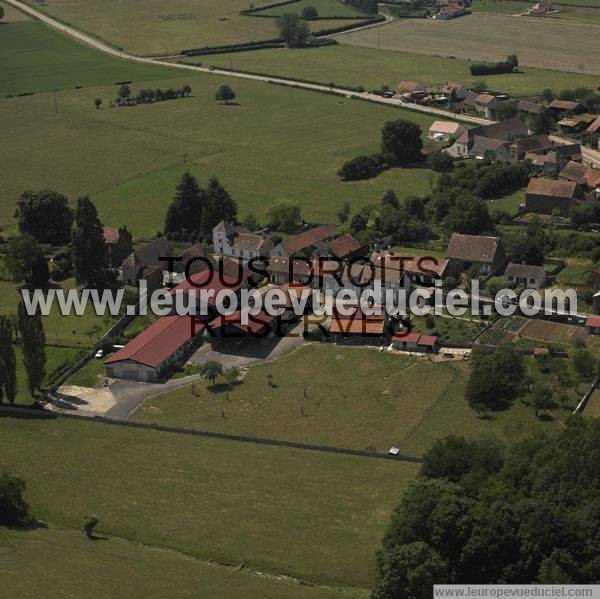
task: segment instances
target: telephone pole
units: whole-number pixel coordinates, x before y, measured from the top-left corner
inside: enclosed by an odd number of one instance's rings
[[[57,89],[53,89],[54,97],[54,101],[55,113],[58,113],[58,106],[57,93]]]

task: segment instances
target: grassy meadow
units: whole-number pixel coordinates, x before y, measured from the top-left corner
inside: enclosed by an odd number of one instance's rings
[[[558,73],[552,70],[521,66],[519,73],[479,77],[470,76],[468,61],[432,56],[424,60],[422,54],[384,50],[340,44],[321,48],[301,49],[267,49],[231,54],[219,54],[185,58],[184,62],[230,68],[279,76],[355,86],[362,86],[366,89],[379,89],[385,84],[394,90],[400,79],[416,80],[434,89],[441,87],[448,81],[457,81],[469,86],[483,78],[491,89],[499,90],[514,96],[524,96],[538,94],[547,87],[558,89],[581,86],[598,86],[598,76],[577,73]],[[372,30],[365,30],[365,34],[376,35]]]
[[[520,18],[509,15],[492,15],[479,13],[450,21],[423,19],[401,19],[379,28],[379,41],[381,49],[409,52],[419,48],[419,53],[437,56],[453,56],[459,59],[483,60],[492,61],[503,60],[508,54],[517,54],[521,65],[540,68],[600,75],[600,63],[588,58],[600,55],[600,26],[591,24],[565,21],[560,19]],[[378,45],[377,30],[365,29],[336,37],[340,43],[372,48]],[[560,44],[556,45],[556,40],[561,40]]]
[[[276,361],[251,367],[240,383],[231,388],[221,383],[211,390],[204,382],[196,384],[197,396],[192,396],[190,386],[150,398],[132,416],[130,420],[194,428],[219,432],[281,439],[290,441],[384,451],[395,445],[407,455],[421,456],[434,440],[451,433],[470,436],[489,435],[511,440],[540,430],[555,431],[566,414],[558,411],[554,419],[543,421],[536,418],[533,409],[525,403],[516,402],[512,408],[485,419],[480,418],[464,401],[464,389],[469,368],[466,363],[436,363],[405,355],[383,354],[373,349],[345,347],[333,345],[310,345]],[[268,384],[268,374],[272,375],[273,386]]]
[[[0,98],[10,94],[15,95],[23,93],[40,92],[85,86],[108,85],[119,81],[130,80],[135,82],[180,75],[175,69],[135,63],[107,55],[75,41],[66,35],[36,21],[26,21],[26,16],[12,9],[13,13],[9,13],[8,24],[0,25],[0,54],[3,58],[0,74]],[[14,13],[23,17],[20,22],[9,17]]]
[[[282,597],[290,599],[333,599],[341,596],[338,590],[303,585],[283,580],[270,579],[244,571],[236,571],[232,568],[209,563],[155,547],[149,547],[130,541],[106,537],[100,534],[98,540],[91,542],[79,531],[51,527],[47,529],[40,528],[32,531],[19,531],[0,528],[0,562],[2,566],[3,590],[11,597],[22,599],[89,599],[124,596],[139,599],[172,597],[176,599],[203,596],[225,599],[278,599]],[[64,564],[77,564],[77,576],[64,576]],[[369,596],[358,591],[343,593],[349,599]],[[28,576],[23,576],[23,565],[26,561]]]
[[[33,0],[28,0],[31,6],[127,51],[143,55],[166,55],[178,53],[185,49],[234,44],[277,38],[278,30],[274,19],[250,17],[238,14],[241,10],[248,9],[250,4],[247,0],[172,0],[166,4],[160,0],[105,0],[95,3],[92,9],[88,0],[47,0],[41,5]],[[348,24],[345,20],[325,19],[309,23],[313,32]],[[255,5],[266,5],[273,2],[265,1]]]
[[[395,189],[400,197],[429,192],[432,173],[426,169],[392,169],[369,181],[342,182],[335,173],[348,158],[378,150],[382,125],[390,119],[406,118],[417,122],[425,133],[434,117],[307,91],[247,81],[232,81],[223,76],[184,73],[180,78],[131,85],[134,94],[142,87],[178,87],[190,83],[193,97],[133,107],[109,108],[110,101],[117,94],[114,86],[68,90],[59,93],[59,111],[55,114],[52,93],[0,100],[0,109],[4,116],[3,131],[12,144],[0,148],[1,163],[11,174],[0,191],[0,222],[14,227],[13,212],[18,197],[26,189],[52,188],[66,194],[74,202],[78,196],[89,194],[98,208],[104,224],[117,227],[125,224],[137,236],[151,237],[162,228],[166,211],[181,173],[188,169],[205,185],[209,177],[216,174],[238,203],[241,217],[251,211],[263,220],[271,203],[285,198],[300,203],[303,218],[319,222],[333,221],[344,199],[349,201],[353,210],[380,199],[388,189]],[[220,84],[229,82],[237,93],[237,104],[226,106],[215,101],[214,93]],[[94,108],[94,98],[103,98],[104,106],[100,111]]]
[[[245,563],[248,568],[298,577],[316,584],[369,588],[372,580],[373,558],[390,515],[404,488],[417,472],[417,464],[185,436],[65,419],[44,420],[0,418],[0,434],[4,442],[0,465],[28,482],[26,497],[36,517],[58,527],[79,529],[83,515],[93,513],[100,518],[99,532],[167,549],[176,549],[199,559],[234,564]]]
[[[560,0],[562,1],[553,3],[555,11],[542,18],[547,19],[565,19],[586,22],[584,23],[600,24],[600,7],[596,0]],[[499,1],[491,0],[475,0],[472,5],[472,12],[497,13],[516,15],[524,13],[533,4],[521,2],[514,0],[503,0]]]
[[[301,0],[292,4],[282,5],[269,8],[259,11],[256,14],[278,17],[285,13],[301,14],[304,8],[308,6],[314,7],[318,13],[318,17],[323,18],[344,17],[365,18],[365,14],[361,12],[343,4],[338,0]]]

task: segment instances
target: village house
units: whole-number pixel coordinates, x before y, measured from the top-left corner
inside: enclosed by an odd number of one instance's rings
[[[578,183],[572,181],[544,179],[540,178],[532,178],[529,183],[526,193],[526,198],[525,202],[527,211],[544,214],[551,214],[554,210],[558,210],[564,214],[568,214],[571,208],[575,205],[586,200],[585,195]]]
[[[430,139],[434,139],[447,141],[452,138],[456,139],[466,132],[466,129],[459,123],[451,121],[434,121],[428,131],[428,136]]]
[[[161,317],[126,345],[110,356],[105,360],[106,375],[110,377],[147,382],[161,382],[173,369],[182,364],[185,360],[201,342],[204,326],[201,322],[193,324],[191,316],[170,315]]]
[[[591,191],[593,191],[600,188],[600,170],[591,168],[581,163],[570,161],[558,175],[559,179],[563,179],[577,183]]]
[[[304,255],[308,257],[317,256],[326,256],[328,251],[327,242],[337,236],[339,225],[331,224],[323,224],[312,228],[288,239],[280,243],[271,250],[270,255],[285,257]]]
[[[535,4],[525,13],[529,16],[543,16],[555,10],[551,0],[540,0]]]
[[[557,123],[563,132],[570,133],[578,133],[586,129],[589,123],[589,120],[581,119],[570,117],[565,117]]]
[[[462,102],[466,97],[469,92],[467,88],[460,84],[456,83],[448,82],[442,87],[440,91],[443,96],[449,101],[453,96],[456,102]]]
[[[444,275],[447,264],[447,259],[440,259],[429,256],[410,256],[404,253],[395,252],[391,249],[385,250],[376,250],[371,254],[370,263],[376,267],[383,268],[387,270],[397,270],[402,272],[406,275],[407,279],[404,286],[407,290],[411,284],[416,285],[434,286],[436,279],[441,279]]]
[[[547,272],[542,266],[536,266],[511,262],[508,265],[505,272],[508,281],[518,287],[533,289],[540,289],[545,284]]]
[[[529,152],[525,154],[523,162],[528,163],[530,166],[533,174],[537,176],[544,176],[557,174],[557,159],[556,152],[550,152],[546,154],[540,154]]]
[[[442,7],[436,16],[437,19],[446,20],[450,20],[469,14],[468,10],[464,3],[459,0],[453,0],[447,5]]]
[[[540,104],[526,99],[521,99],[517,105],[517,109],[522,113],[526,114],[527,116],[531,116],[539,114],[541,108]]]
[[[600,335],[600,316],[592,315],[587,318],[585,325],[586,328],[591,335]]]
[[[546,135],[532,135],[534,136],[525,137],[518,139],[512,142],[510,148],[511,162],[516,163],[523,160],[527,153],[551,151],[555,147],[555,143]]]
[[[341,260],[348,260],[364,254],[365,249],[351,234],[345,234],[328,242],[325,243],[329,254],[334,257],[338,258]]]
[[[504,142],[500,140],[492,138],[480,136],[479,135],[474,137],[471,155],[480,160],[485,159],[492,161],[510,162],[510,154],[509,152],[510,142]]]
[[[146,280],[149,293],[162,285],[162,275],[163,271],[168,269],[168,262],[160,259],[173,256],[173,250],[166,237],[159,237],[131,254],[121,264],[123,283],[127,285],[137,286],[140,280]]]
[[[600,133],[600,117],[597,117],[589,126],[586,130],[586,133],[590,133],[591,134],[596,133]]]
[[[411,81],[400,81],[396,87],[396,91],[397,95],[414,100],[422,99],[426,97],[429,93],[427,89],[424,85]]]
[[[475,101],[475,108],[478,113],[486,118],[491,119],[495,119],[497,115],[497,109],[501,102],[496,96],[489,94],[485,93],[478,96]]]
[[[416,332],[398,332],[393,335],[392,342],[394,349],[402,351],[424,352],[431,353],[435,353],[439,348],[438,340],[436,336],[430,335],[426,335]]]
[[[475,265],[482,274],[491,274],[496,272],[506,264],[506,258],[503,243],[499,238],[490,236],[482,236],[453,233],[446,252],[446,259],[448,260],[447,271],[456,274],[464,272]]]
[[[469,144],[470,140],[468,132],[465,132],[457,138],[453,144],[448,148],[444,150],[452,156],[456,158],[467,158],[469,155]]]
[[[270,252],[273,248],[273,242],[265,235],[255,235],[243,228],[227,222],[222,221],[213,228],[213,244],[215,252],[224,256],[235,258],[241,258],[248,260],[255,258],[268,257]]]

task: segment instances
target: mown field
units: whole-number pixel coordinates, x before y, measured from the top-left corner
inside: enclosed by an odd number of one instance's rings
[[[22,20],[14,22],[11,17],[8,24],[0,25],[0,54],[2,58],[2,68],[0,72],[0,97],[10,94],[15,95],[22,93],[50,91],[56,89],[73,88],[77,86],[106,85],[125,80],[140,82],[148,79],[165,78],[179,75],[175,69],[138,64],[113,57],[76,42],[71,38],[39,22]],[[11,9],[12,13],[27,19],[23,14]]]
[[[242,43],[279,37],[274,19],[248,17],[238,13],[242,10],[248,9],[250,4],[247,0],[172,0],[166,4],[160,0],[105,0],[95,3],[91,8],[89,0],[47,0],[41,5],[33,0],[28,0],[31,6],[114,45],[137,54],[150,55],[164,55],[178,53],[185,49]],[[347,24],[344,20],[326,19],[310,22],[311,31],[317,31]],[[265,0],[264,5],[273,3]]]
[[[550,70],[523,66],[520,73],[498,75],[478,78],[470,75],[468,61],[432,56],[425,59],[419,54],[379,50],[372,48],[339,45],[309,49],[268,49],[232,54],[220,54],[185,58],[183,62],[229,68],[293,78],[299,78],[327,83],[332,82],[356,87],[361,85],[366,89],[380,89],[384,84],[394,89],[401,79],[419,81],[433,89],[438,89],[448,81],[455,81],[470,86],[479,79],[485,79],[489,87],[515,96],[524,96],[538,94],[547,87],[558,89],[582,86],[596,87],[599,77],[577,73],[560,73]]]
[[[224,599],[237,599],[241,597],[252,599],[304,598],[331,599],[340,597],[340,591],[266,578],[247,572],[204,562],[158,548],[144,546],[134,542],[106,537],[99,533],[100,539],[93,542],[86,540],[81,532],[50,527],[26,532],[0,528],[0,563],[2,567],[3,592],[8,596],[21,599],[36,599],[41,596],[47,599],[94,599],[98,597],[164,598],[216,597]],[[64,576],[66,564],[77,565],[77,576]],[[350,598],[368,596],[359,592],[347,592],[342,596]],[[27,563],[27,576],[23,575],[23,563]]]
[[[419,53],[463,59],[496,61],[504,59],[509,54],[517,54],[520,62],[524,66],[592,74],[600,74],[600,63],[591,57],[600,55],[600,26],[553,19],[520,18],[506,15],[473,14],[453,21],[445,21],[418,19],[399,20],[379,28],[380,48],[387,50],[414,52],[417,48]],[[337,36],[340,43],[366,47],[378,47],[377,31],[367,29]],[[557,46],[558,38],[562,42]],[[546,50],[551,47],[552,53]]]
[[[190,83],[194,97],[134,107],[108,108],[117,91],[113,86],[59,92],[59,112],[55,114],[52,94],[0,100],[4,133],[11,142],[0,149],[0,159],[10,176],[0,191],[0,220],[10,226],[18,197],[26,189],[52,188],[64,193],[74,202],[78,196],[89,194],[99,210],[102,221],[108,226],[126,225],[137,236],[151,237],[161,229],[176,183],[187,168],[205,185],[209,177],[216,174],[238,203],[241,217],[251,211],[263,220],[271,203],[284,199],[300,202],[303,218],[319,222],[333,221],[344,199],[355,209],[380,199],[388,189],[395,189],[400,197],[426,193],[430,188],[430,172],[425,169],[393,169],[370,181],[342,182],[335,173],[348,158],[378,150],[382,125],[390,119],[406,118],[415,121],[426,131],[434,118],[428,116],[317,93],[254,82],[232,81],[221,76],[183,74],[180,78],[131,85],[134,94],[142,87],[178,87]],[[213,99],[216,90],[221,83],[230,83],[238,95],[236,105],[224,106]],[[105,109],[94,108],[94,98],[103,98]]]
[[[83,515],[93,513],[102,520],[98,531],[155,546],[182,551],[200,559],[233,564],[245,563],[248,568],[299,577],[317,584],[365,588],[371,586],[374,554],[393,508],[405,487],[417,472],[417,464],[184,436],[71,420],[28,420],[1,418],[0,429],[4,445],[0,465],[28,482],[26,497],[36,517],[59,527],[79,529]]]
[[[361,12],[343,4],[338,0],[302,0],[289,4],[276,6],[259,11],[256,14],[278,17],[285,13],[301,14],[304,8],[308,6],[312,6],[317,10],[319,18],[346,17],[365,18],[365,14]]]
[[[132,416],[132,420],[222,432],[362,449],[386,451],[393,445],[408,455],[421,456],[435,439],[451,433],[470,436],[489,435],[511,440],[540,430],[557,431],[562,413],[553,420],[540,421],[526,403],[516,402],[510,410],[482,419],[464,401],[464,388],[468,372],[467,363],[441,364],[403,355],[383,354],[373,349],[323,345],[311,345],[274,362],[253,366],[239,384],[229,388],[221,382],[214,390],[201,383],[196,384],[196,396],[192,395],[190,386],[148,399]],[[273,387],[267,382],[269,373],[272,377]]]
[[[564,0],[560,3],[553,2],[555,11],[542,18],[549,19],[567,19],[586,22],[587,23],[600,24],[600,7],[595,0]],[[510,0],[494,1],[496,0],[476,0],[472,5],[472,12],[497,13],[519,15],[525,12],[533,4]]]

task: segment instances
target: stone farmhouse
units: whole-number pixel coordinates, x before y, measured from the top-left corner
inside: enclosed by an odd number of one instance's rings
[[[544,214],[551,214],[554,210],[558,210],[564,214],[568,214],[571,208],[579,203],[586,201],[586,197],[582,189],[578,183],[572,181],[562,180],[556,180],[537,178],[532,178],[529,183],[526,193],[526,198],[525,202],[527,211]]]
[[[269,236],[253,234],[242,227],[237,226],[231,223],[222,221],[217,224],[213,230],[213,245],[215,253],[232,258],[240,258],[247,260],[254,258],[268,257],[273,248],[273,244]]]
[[[490,236],[479,236],[454,233],[451,238],[445,255],[448,261],[447,272],[455,274],[462,273],[475,265],[481,274],[492,274],[499,271],[506,263],[506,258],[503,243],[499,238]]]

